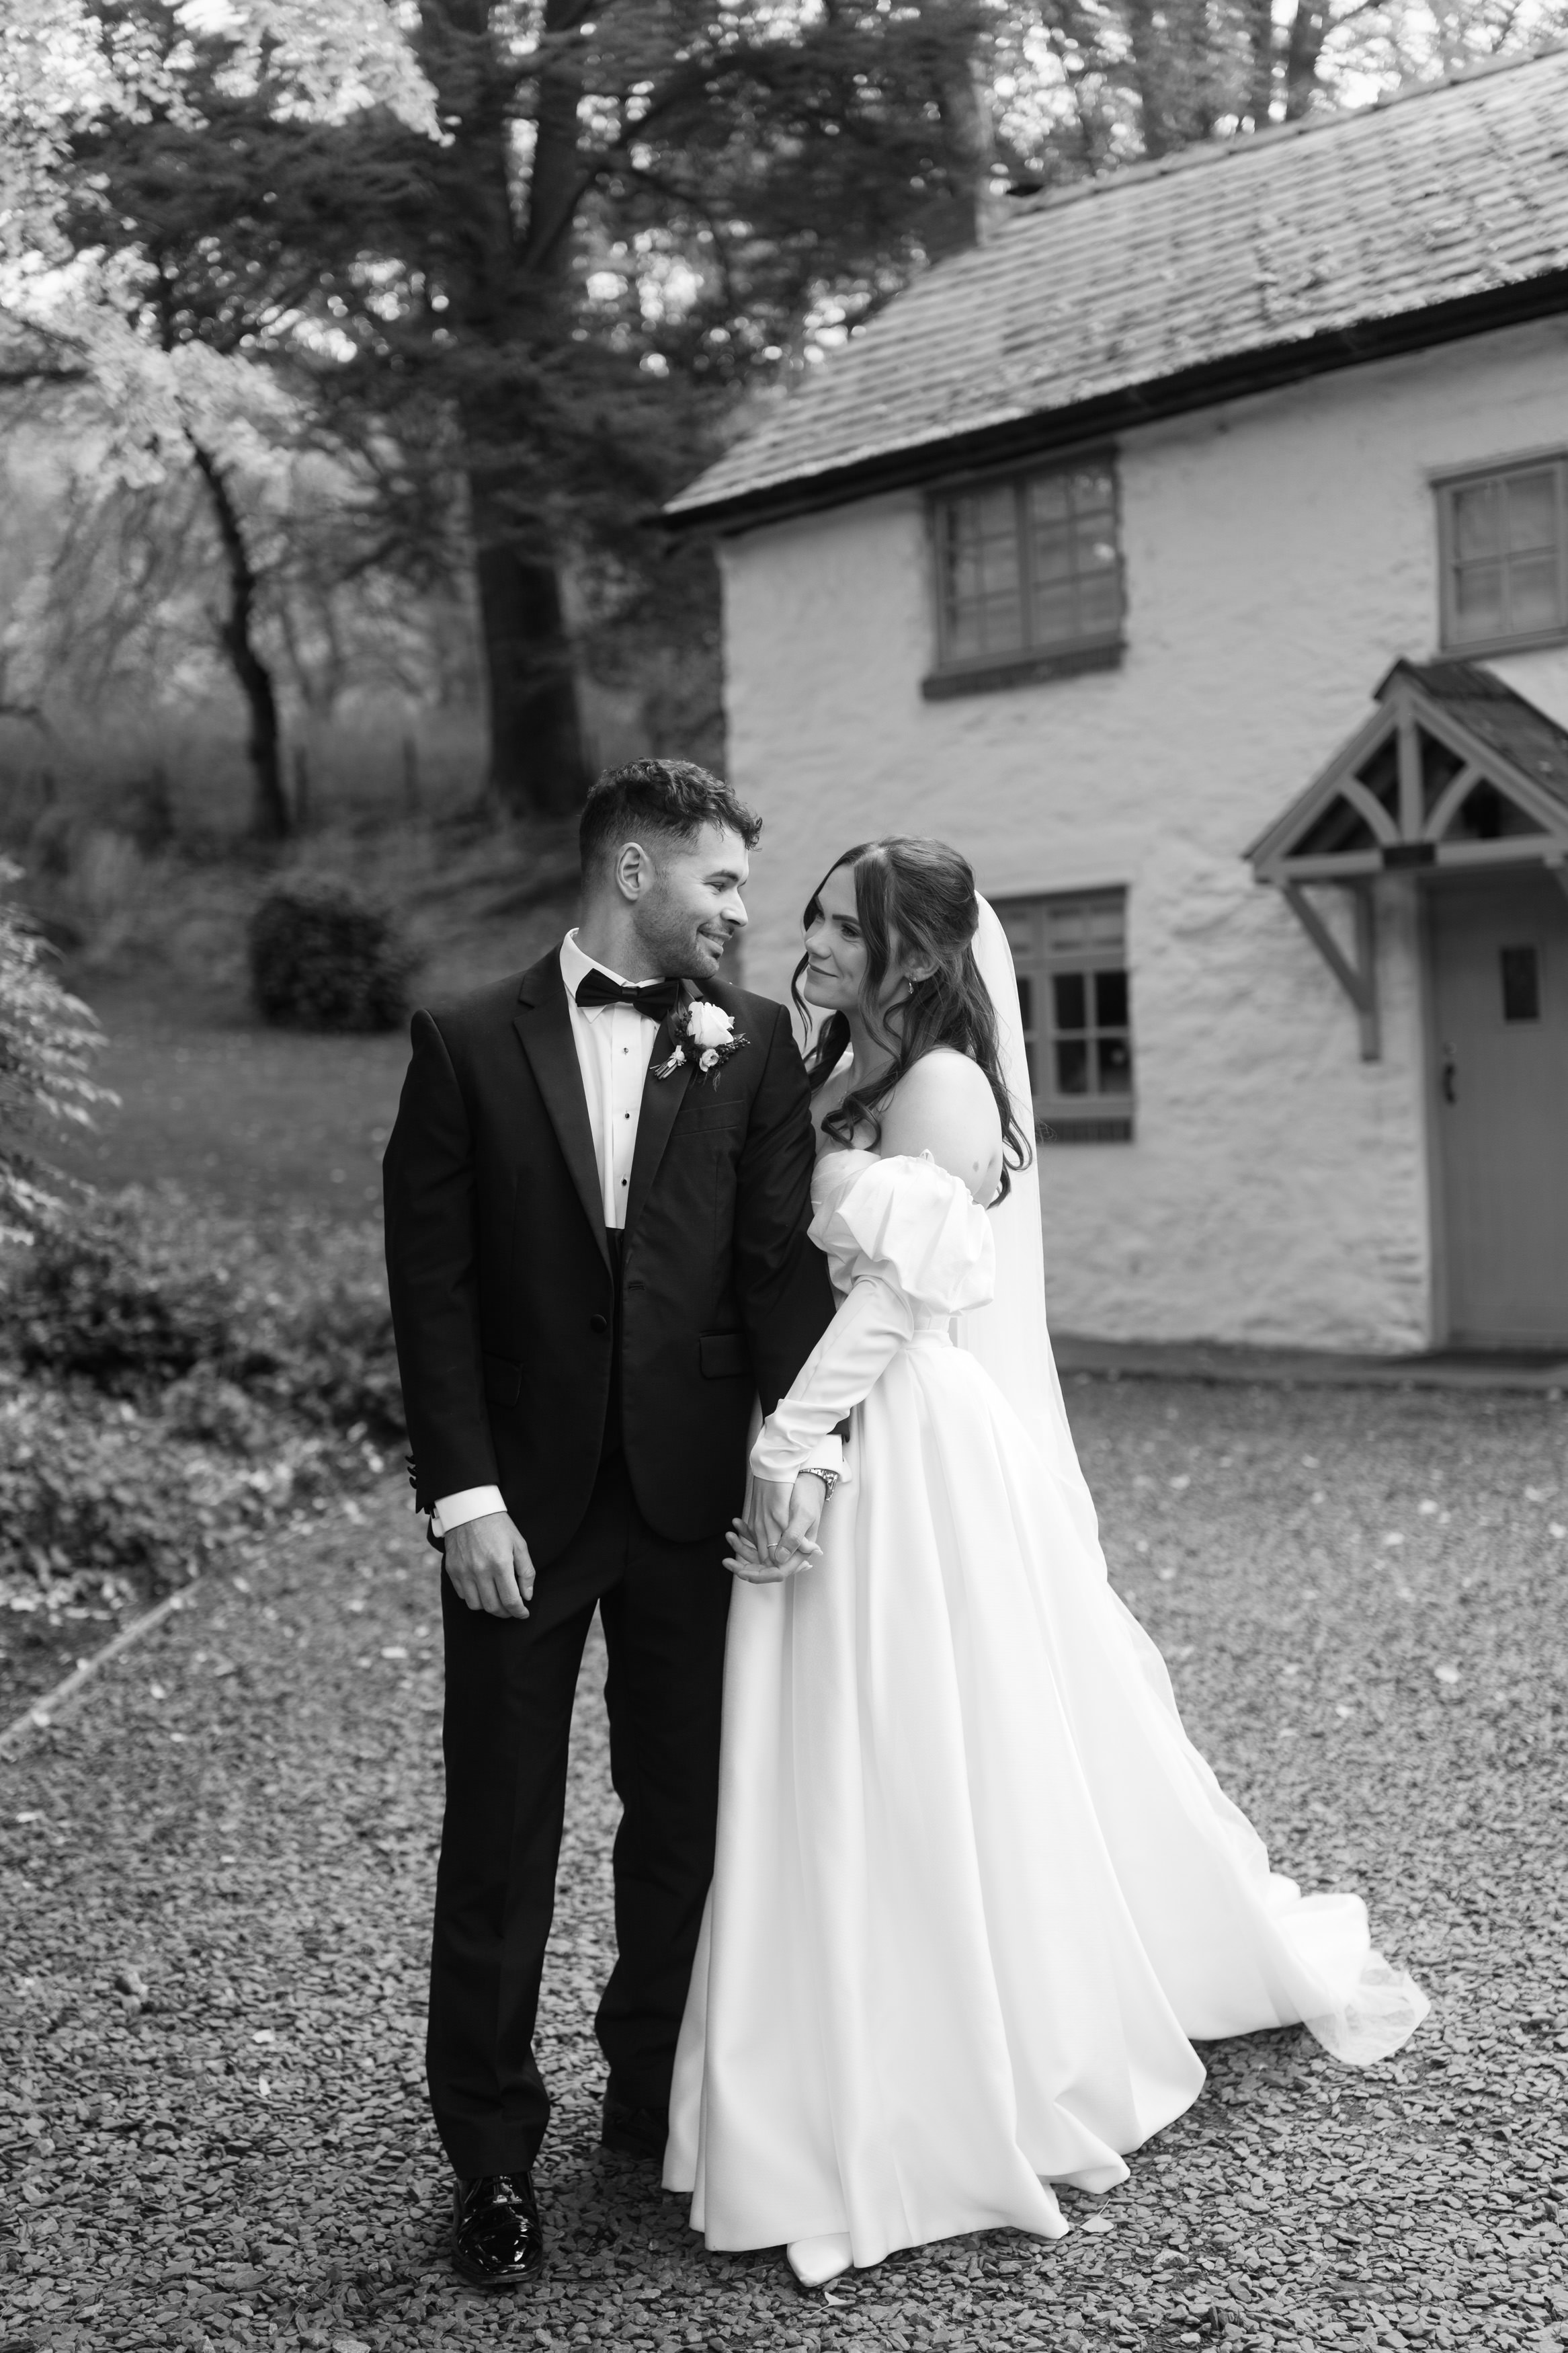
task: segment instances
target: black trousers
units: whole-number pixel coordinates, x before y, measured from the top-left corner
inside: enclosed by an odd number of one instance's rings
[[[528,1620],[502,1620],[468,1609],[444,1575],[446,1806],[437,1887],[426,2060],[434,2120],[457,2172],[466,2177],[520,2170],[533,2163],[551,2109],[531,2045],[563,1830],[573,1697],[595,1603],[606,1636],[612,1778],[624,1812],[613,1852],[617,1958],[595,2019],[614,2095],[639,2107],[665,2105],[714,1852],[724,1632],[731,1584],[721,1536],[688,1546],[662,1539],[641,1519],[618,1451],[602,1465],[588,1514],[566,1552],[540,1575]]]

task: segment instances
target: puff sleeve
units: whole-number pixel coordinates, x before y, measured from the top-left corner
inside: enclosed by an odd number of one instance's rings
[[[831,1172],[810,1235],[828,1257],[839,1285],[848,1282],[848,1293],[784,1398],[764,1422],[752,1451],[752,1470],[760,1480],[788,1481],[820,1455],[826,1436],[866,1397],[892,1358],[919,1331],[987,1303],[994,1286],[994,1251],[987,1218],[963,1183],[931,1159],[845,1153],[843,1173]]]

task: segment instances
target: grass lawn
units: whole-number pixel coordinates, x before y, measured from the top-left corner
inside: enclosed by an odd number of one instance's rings
[[[104,1108],[92,1132],[68,1131],[49,1139],[49,1156],[70,1173],[108,1190],[170,1182],[230,1213],[255,1219],[301,1209],[352,1222],[378,1213],[381,1154],[395,1116],[409,1050],[405,1029],[369,1038],[300,1034],[262,1025],[250,1007],[238,968],[243,920],[237,913],[227,928],[235,934],[207,970],[144,957],[118,971],[67,970],[68,983],[98,1014],[108,1040],[95,1074],[121,1097],[120,1109]],[[415,1002],[437,1001],[531,963],[574,918],[563,897],[507,918],[445,906],[412,925],[427,956],[414,989]]]

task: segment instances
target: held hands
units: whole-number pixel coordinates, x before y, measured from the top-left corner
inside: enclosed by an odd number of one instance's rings
[[[445,1537],[444,1556],[447,1574],[468,1609],[525,1620],[536,1575],[526,1541],[506,1513],[489,1513],[461,1525]]]
[[[734,1520],[728,1536],[731,1556],[728,1565],[736,1576],[751,1583],[776,1583],[809,1566],[822,1552],[815,1538],[828,1491],[824,1481],[809,1471],[800,1472],[793,1482],[755,1482],[748,1520]]]

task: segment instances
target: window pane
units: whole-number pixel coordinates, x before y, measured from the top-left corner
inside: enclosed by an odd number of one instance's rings
[[[1121,619],[1121,575],[1115,532],[1115,479],[1110,467],[1089,467],[1033,477],[1026,489],[1026,550],[1029,571],[1031,643],[1044,649],[1074,645],[1086,638],[1103,638],[1115,633]]]
[[[1074,570],[1073,542],[1068,530],[1053,528],[1036,531],[1033,540],[1034,575],[1037,582],[1052,583],[1070,580]]]
[[[1081,946],[1089,935],[1090,907],[1087,902],[1079,902],[1074,904],[1051,906],[1047,912],[1049,947],[1054,954],[1072,953]]]
[[[1542,556],[1516,557],[1509,565],[1509,615],[1510,629],[1521,632],[1552,628],[1560,619],[1558,564],[1555,553]]]
[[[1021,973],[1016,976],[1022,1023],[1026,1030],[1032,1030],[1035,1025],[1033,1004],[1033,977],[1026,974]]]
[[[1081,628],[1085,634],[1105,634],[1116,629],[1121,618],[1121,582],[1113,573],[1091,575],[1080,582],[1079,605]]]
[[[1103,1029],[1124,1029],[1128,1027],[1128,995],[1127,976],[1124,971],[1102,971],[1094,974],[1096,1025]]]
[[[1488,482],[1455,491],[1452,495],[1452,513],[1454,554],[1461,562],[1499,553],[1497,485]]]
[[[1459,638],[1477,638],[1501,633],[1505,626],[1502,596],[1502,567],[1498,563],[1458,566],[1455,577],[1455,635]]]
[[[1131,1087],[1131,1060],[1130,1044],[1126,1038],[1105,1037],[1098,1040],[1099,1092],[1107,1094],[1128,1094]]]
[[[1079,1031],[1087,1028],[1087,976],[1079,973],[1058,974],[1053,976],[1055,1026],[1058,1031]]]
[[[1077,602],[1071,585],[1063,586],[1036,586],[1034,599],[1034,640],[1039,646],[1069,643],[1079,634],[1077,619]]]
[[[1100,512],[1110,513],[1114,508],[1114,477],[1109,468],[1078,470],[1070,478],[1072,501],[1076,512],[1082,517]]]
[[[1015,494],[1010,485],[950,500],[944,507],[944,569],[945,646],[949,658],[960,659],[1022,649],[1023,630]]]
[[[1061,1095],[1080,1095],[1088,1092],[1089,1047],[1087,1040],[1059,1040],[1056,1047],[1057,1088]]]
[[[1540,1019],[1540,983],[1537,950],[1532,946],[1504,947],[1500,952],[1503,1016],[1504,1022],[1534,1022]]]
[[[1065,527],[1069,514],[1069,499],[1067,478],[1059,473],[1035,477],[1028,484],[1027,501],[1030,521],[1036,526],[1054,524]]]
[[[1025,1047],[1030,1091],[1032,1097],[1038,1093],[1038,1082],[1037,1073],[1036,1047],[1033,1039],[1026,1039]]]
[[[1507,547],[1511,551],[1548,549],[1554,547],[1557,531],[1557,491],[1555,473],[1550,469],[1510,477],[1506,484]]]

